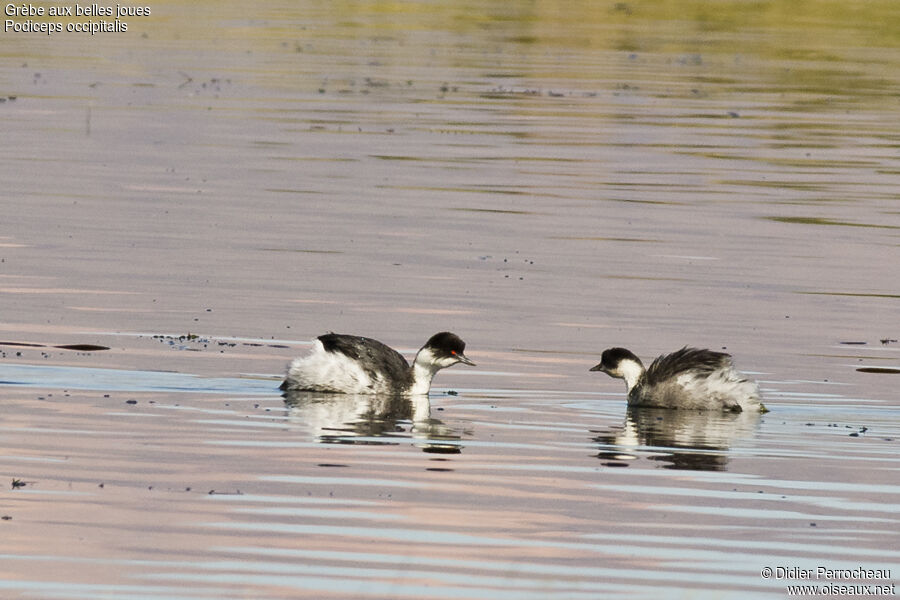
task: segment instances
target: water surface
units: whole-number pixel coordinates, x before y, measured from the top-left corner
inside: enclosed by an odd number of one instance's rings
[[[895,569],[898,562],[898,315],[900,242],[897,98],[900,16],[895,2],[753,3],[738,2],[408,3],[357,2],[181,3],[159,0],[122,35],[0,35],[0,206],[0,596],[7,598],[537,598],[782,597],[788,584],[833,582],[761,577],[764,567]],[[330,330],[376,337],[410,355],[436,330],[460,333],[477,368],[442,370],[427,404],[312,396],[284,399],[276,390],[282,369],[314,336]],[[688,344],[727,350],[762,386],[769,415],[676,415],[626,410],[622,383],[588,371],[604,348],[621,344],[646,359]]]

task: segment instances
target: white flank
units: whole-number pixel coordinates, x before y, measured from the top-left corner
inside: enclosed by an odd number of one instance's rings
[[[717,370],[707,377],[698,376],[690,372],[682,374],[677,378],[677,384],[683,388],[684,393],[680,404],[686,408],[711,408],[720,407],[726,409],[731,409],[738,405],[743,410],[759,410],[759,391],[756,383],[745,378],[732,368]]]
[[[384,382],[380,380],[373,381],[357,362],[338,352],[327,352],[320,341],[316,339],[310,354],[292,361],[287,374],[290,389],[304,389],[316,391],[355,394],[367,394],[384,392]]]

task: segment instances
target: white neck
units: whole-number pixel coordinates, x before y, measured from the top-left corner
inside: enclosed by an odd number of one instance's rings
[[[626,381],[627,392],[630,392],[638,382],[643,375],[645,371],[644,367],[639,363],[629,359],[625,359],[618,364],[618,375]]]
[[[434,361],[433,355],[430,350],[422,349],[416,356],[412,367],[413,383],[409,391],[410,395],[426,395],[429,393],[432,380],[435,374],[440,368]]]

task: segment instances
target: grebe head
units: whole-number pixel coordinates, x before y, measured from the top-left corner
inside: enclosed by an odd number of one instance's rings
[[[619,347],[614,347],[606,350],[602,353],[601,362],[590,369],[590,371],[601,371],[615,378],[624,379],[629,391],[636,385],[646,370],[639,358],[627,349]]]
[[[643,365],[639,358],[630,351],[624,348],[618,347],[606,349],[602,354],[600,362],[589,370],[592,371],[602,371],[613,377],[620,378],[624,378],[623,370],[628,370],[634,363],[643,370]]]
[[[456,335],[449,332],[440,332],[431,337],[422,348],[416,358],[416,362],[427,362],[439,369],[448,367],[458,363],[474,366],[476,365],[464,355],[465,342]]]

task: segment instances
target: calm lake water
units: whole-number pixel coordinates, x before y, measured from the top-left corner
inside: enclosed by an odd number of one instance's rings
[[[436,598],[444,599],[781,598],[793,584],[885,586],[900,584],[900,119],[900,4],[886,0],[802,3],[692,2],[411,2],[152,2],[150,17],[125,17],[127,33],[0,34],[0,597],[53,599]],[[429,402],[278,395],[278,380],[289,360],[326,330],[374,336],[410,355],[435,331],[454,330],[477,365],[441,371]],[[742,370],[759,379],[770,414],[692,415],[626,410],[623,383],[588,370],[607,346],[624,345],[646,360],[686,344],[729,350]]]

